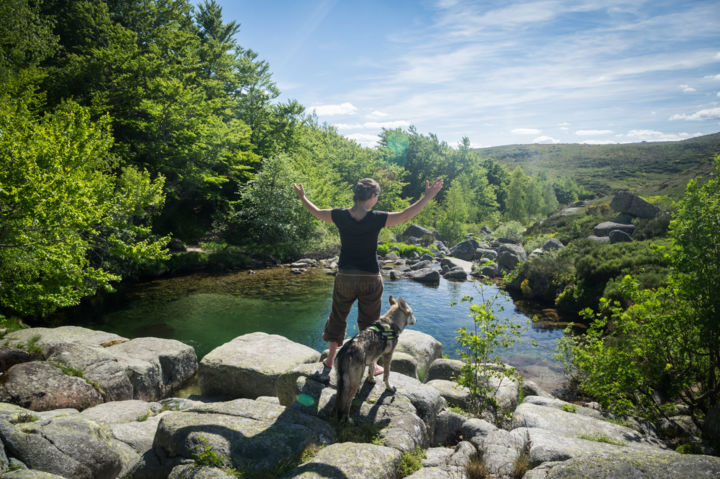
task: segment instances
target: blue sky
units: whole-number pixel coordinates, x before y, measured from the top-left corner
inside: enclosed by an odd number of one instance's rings
[[[219,0],[225,21],[235,20],[242,25],[236,38],[243,47],[252,49],[268,62],[283,100],[293,98],[317,114],[320,121],[336,126],[339,132],[365,146],[373,146],[381,129],[414,125],[421,134],[433,133],[453,147],[466,135],[474,147],[535,143],[616,143],[678,140],[720,131],[720,1],[684,1],[544,0],[520,2],[507,1],[415,0]]]

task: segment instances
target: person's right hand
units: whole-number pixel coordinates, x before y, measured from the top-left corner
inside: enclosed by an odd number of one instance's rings
[[[293,188],[294,190],[296,195],[301,199],[305,196],[304,186],[300,183],[296,184],[293,184]]]

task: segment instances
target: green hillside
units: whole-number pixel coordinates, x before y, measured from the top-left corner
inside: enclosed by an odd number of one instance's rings
[[[706,177],[712,169],[712,158],[720,152],[720,132],[682,141],[602,145],[568,144],[551,144],[513,145],[475,149],[478,154],[485,158],[492,158],[512,170],[519,165],[529,174],[544,172],[550,177],[568,176],[595,193],[605,195],[617,190],[624,189],[646,195],[662,194],[675,197],[683,192],[689,179]]]

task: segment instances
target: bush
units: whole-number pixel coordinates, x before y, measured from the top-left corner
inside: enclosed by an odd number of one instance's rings
[[[502,237],[511,239],[516,240],[521,240],[525,228],[520,222],[516,221],[509,221],[500,225],[495,229],[494,233],[496,237]]]
[[[431,256],[434,252],[430,249],[415,245],[411,245],[403,243],[393,242],[386,243],[378,244],[377,253],[382,256],[386,255],[390,252],[393,247],[397,248],[397,253],[401,256],[407,257],[414,252],[421,256],[425,254],[430,254]]]

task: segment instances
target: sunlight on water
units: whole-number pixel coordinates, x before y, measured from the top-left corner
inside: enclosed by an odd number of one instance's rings
[[[240,335],[258,331],[281,335],[320,351],[327,348],[321,337],[325,321],[330,311],[333,278],[315,268],[302,275],[295,275],[283,267],[250,273],[244,272],[222,275],[195,275],[159,280],[133,285],[127,290],[112,296],[102,311],[71,323],[113,332],[129,338],[151,336],[175,339],[194,346],[199,359],[216,347]],[[412,328],[431,335],[443,344],[443,353],[452,358],[459,357],[456,346],[457,328],[472,325],[467,303],[450,306],[468,295],[480,302],[481,296],[474,283],[441,281],[438,287],[430,287],[411,281],[391,281],[386,278],[383,311],[387,309],[389,295],[405,298],[413,309],[417,322]],[[562,368],[553,357],[558,337],[563,336],[560,329],[528,326],[521,341],[500,354],[503,360],[519,368],[524,377],[535,381],[548,390],[556,389],[563,382]],[[510,297],[493,286],[481,286],[486,296],[498,295],[495,305],[505,309],[495,314],[526,324],[529,318],[517,310]],[[357,310],[355,305],[348,319],[348,337],[357,333]],[[538,343],[537,348],[530,345],[531,339]]]

